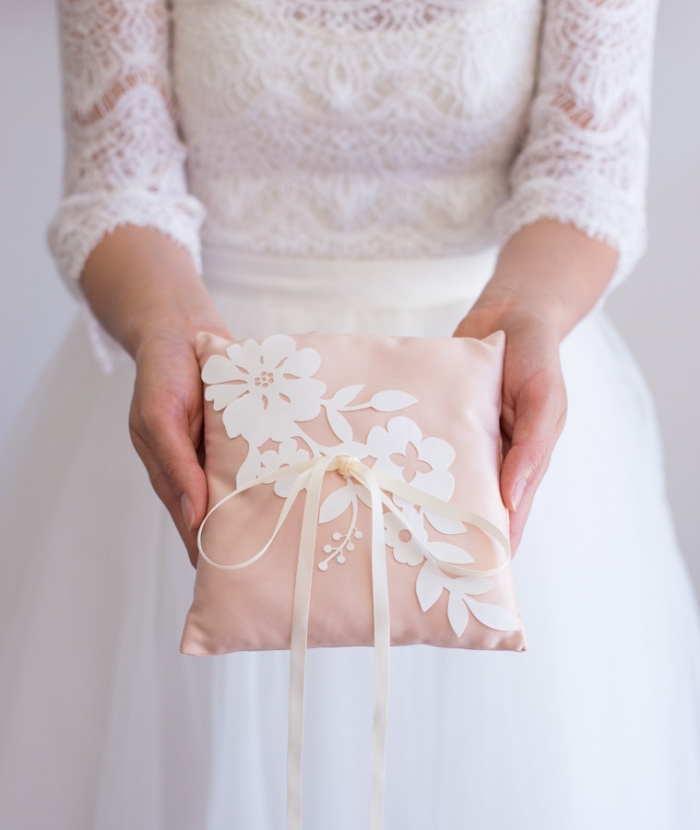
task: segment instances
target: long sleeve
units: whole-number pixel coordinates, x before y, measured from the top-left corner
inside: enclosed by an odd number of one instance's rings
[[[546,0],[537,89],[531,108],[527,136],[511,171],[511,197],[497,212],[496,222],[503,239],[542,217],[572,224],[590,236],[610,243],[619,253],[619,261],[613,284],[620,282],[630,271],[644,250],[646,236],[645,213],[652,53],[657,0]]]
[[[49,245],[64,279],[74,291],[88,255],[105,234],[124,224],[155,227],[186,248],[199,268],[200,258],[199,230],[205,214],[201,203],[187,193],[184,170],[185,151],[173,120],[169,68],[169,18],[166,0],[58,0],[63,76],[63,92],[66,147],[63,200],[49,227]]]

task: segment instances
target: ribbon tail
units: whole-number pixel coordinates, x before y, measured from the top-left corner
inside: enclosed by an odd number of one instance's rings
[[[372,573],[374,620],[374,699],[372,751],[371,812],[371,830],[382,830],[384,823],[384,805],[386,766],[386,746],[389,688],[390,646],[390,617],[384,522],[380,488],[374,477],[370,472],[366,485],[370,491],[372,511]]]
[[[371,830],[383,830],[390,650],[390,617],[386,546],[383,505],[413,534],[412,529],[388,494],[394,494],[428,510],[475,526],[490,536],[503,550],[505,557],[492,568],[483,570],[461,566],[438,559],[420,540],[414,539],[425,556],[443,571],[458,576],[490,576],[502,571],[510,560],[509,540],[502,531],[486,519],[378,471],[343,453],[314,459],[267,473],[230,493],[211,508],[200,526],[197,539],[199,552],[203,559],[216,568],[231,570],[248,567],[264,556],[277,536],[301,491],[306,489],[293,602],[291,639],[287,773],[287,830],[302,830],[302,748],[304,724],[305,674],[311,588],[323,480],[326,472],[336,470],[346,477],[351,476],[369,491],[371,507],[371,558],[374,634],[374,701],[372,747],[371,806]],[[215,511],[237,495],[261,484],[270,484],[291,474],[297,476],[284,504],[271,537],[263,548],[245,562],[228,565],[216,564],[204,552],[202,542],[204,526]]]
[[[314,467],[308,484],[303,516],[293,604],[290,665],[289,720],[287,768],[287,830],[302,830],[302,752],[304,720],[305,675],[309,611],[318,514],[320,507],[321,490],[324,476],[331,459]]]

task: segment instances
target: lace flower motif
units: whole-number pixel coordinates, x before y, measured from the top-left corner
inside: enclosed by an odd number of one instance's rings
[[[297,349],[296,340],[286,335],[274,335],[259,343],[251,339],[230,345],[226,350],[227,356],[214,355],[207,360],[202,372],[202,380],[208,385],[204,397],[213,402],[215,411],[224,410],[223,423],[230,438],[241,436],[253,447],[259,447],[268,440],[283,441],[295,432],[293,423],[307,421],[317,417],[321,409],[321,399],[326,390],[325,383],[312,377],[320,365],[320,355],[312,348]]]
[[[411,529],[410,532],[395,514],[388,512],[384,514],[385,534],[385,540],[388,547],[392,548],[394,557],[397,562],[413,566],[421,564],[425,560],[425,555],[419,547],[413,543],[415,538],[424,545],[428,546],[428,535],[425,525],[422,512],[418,511],[413,507],[405,507],[402,512],[404,519]]]
[[[367,440],[368,453],[376,459],[375,467],[424,491],[444,500],[449,500],[453,494],[455,485],[454,478],[448,469],[455,459],[455,453],[451,445],[442,439],[435,437],[424,438],[418,425],[408,417],[399,416],[388,421],[386,429],[376,426],[370,430]]]

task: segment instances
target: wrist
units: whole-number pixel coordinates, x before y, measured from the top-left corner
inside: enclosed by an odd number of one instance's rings
[[[518,348],[536,341],[541,347],[546,344],[549,351],[558,352],[560,344],[566,332],[566,325],[561,309],[553,304],[549,305],[533,293],[525,294],[521,291],[504,291],[493,289],[484,291],[457,328],[455,335],[476,337],[482,339],[496,331],[500,330],[506,333],[507,350],[519,343]]]
[[[123,329],[120,341],[128,353],[135,359],[142,349],[157,341],[185,342],[193,345],[198,332],[205,331],[230,338],[230,335],[213,305],[207,296],[207,302],[201,304],[189,303],[158,302],[143,308],[129,318]]]
[[[509,319],[516,317],[527,317],[540,320],[555,332],[560,341],[593,308],[605,290],[615,270],[618,256],[614,248],[605,242],[590,238],[574,226],[547,219],[543,219],[524,227],[510,238],[501,251],[493,276],[477,301],[475,309],[484,314]]]
[[[81,277],[82,289],[96,317],[104,327],[125,349],[134,358],[145,343],[166,337],[175,337],[193,342],[197,331],[204,330],[229,336],[189,253],[172,239],[152,228],[122,226],[104,237],[89,256]]]
[[[524,324],[537,326],[544,331],[548,331],[558,343],[562,340],[575,323],[569,308],[556,297],[545,291],[536,290],[526,284],[522,284],[517,287],[494,283],[489,285],[475,303],[469,313],[470,320],[484,331],[483,337],[492,331],[501,329],[507,332],[514,327],[519,327]]]

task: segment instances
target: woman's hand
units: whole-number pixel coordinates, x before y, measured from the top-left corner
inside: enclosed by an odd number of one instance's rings
[[[136,378],[129,420],[132,441],[147,470],[152,486],[167,508],[186,546],[192,564],[196,566],[197,556],[196,531],[205,516],[207,504],[207,484],[201,464],[202,436],[202,386],[194,345],[197,331],[207,331],[232,339],[216,311],[188,253],[172,240],[153,229],[126,226],[118,228],[102,240],[89,257],[81,279],[84,292],[96,316],[117,341],[131,354],[136,364]]]
[[[202,410],[202,386],[192,335],[171,330],[155,333],[140,344],[135,355],[137,372],[129,419],[129,426],[132,442],[146,468],[153,488],[168,510],[186,546],[191,563],[196,567],[197,557],[196,531],[205,514],[207,505],[207,484],[201,464],[203,415]]]
[[[504,456],[501,471],[501,495],[511,514],[511,547],[516,552],[537,489],[548,467],[552,453],[565,422],[567,402],[559,355],[560,342],[579,320],[593,308],[612,276],[617,262],[617,252],[606,243],[591,239],[573,227],[550,220],[541,220],[517,232],[503,248],[493,276],[472,309],[457,328],[455,335],[482,338],[500,329],[506,334],[501,420]]]
[[[559,358],[559,341],[556,330],[546,316],[534,309],[514,307],[510,308],[475,308],[460,324],[454,335],[482,338],[499,329],[506,333],[506,342],[501,419],[504,458],[501,473],[501,497],[511,513],[510,530],[512,553],[516,553],[535,493],[548,466],[554,446],[564,426],[567,402]]]

